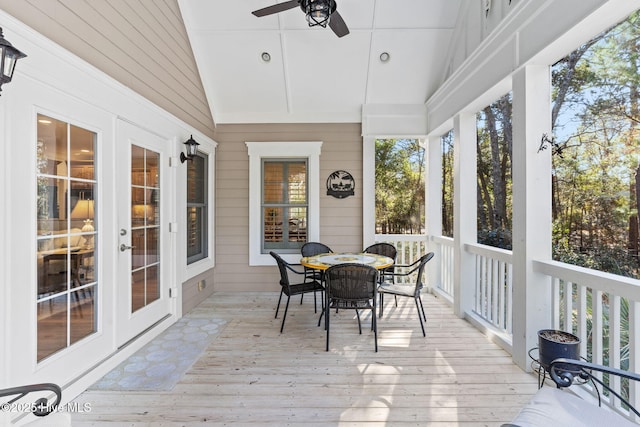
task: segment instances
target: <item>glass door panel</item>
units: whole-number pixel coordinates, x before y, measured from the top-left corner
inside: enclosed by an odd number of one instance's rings
[[[36,255],[37,271],[36,303],[37,309],[37,358],[38,362],[53,354],[58,352],[97,332],[96,300],[98,285],[96,274],[96,237],[98,233],[95,196],[97,187],[95,170],[97,161],[95,154],[97,137],[95,133],[56,119],[39,114],[37,118],[37,213],[37,251]]]

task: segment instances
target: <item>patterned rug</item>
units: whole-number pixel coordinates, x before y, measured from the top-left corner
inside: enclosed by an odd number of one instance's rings
[[[219,334],[226,322],[222,319],[202,318],[192,318],[185,316],[177,322],[90,387],[91,390],[129,390],[133,391],[156,390],[171,390],[187,371],[198,359],[213,339]]]

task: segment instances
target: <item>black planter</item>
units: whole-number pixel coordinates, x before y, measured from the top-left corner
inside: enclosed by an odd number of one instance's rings
[[[550,329],[547,329],[538,331],[538,339],[539,363],[548,372],[550,363],[554,360],[560,358],[579,360],[580,343],[580,339],[576,336],[570,333],[562,331]],[[567,366],[557,365],[559,369],[572,370]]]

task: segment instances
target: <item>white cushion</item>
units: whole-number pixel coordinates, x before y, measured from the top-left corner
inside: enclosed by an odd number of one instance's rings
[[[512,422],[512,424],[521,427],[547,426],[560,427],[600,426],[633,427],[639,426],[615,412],[582,399],[571,392],[553,387],[542,387],[520,412]]]

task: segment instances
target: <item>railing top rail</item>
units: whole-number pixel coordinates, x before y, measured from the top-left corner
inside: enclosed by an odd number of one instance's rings
[[[480,244],[474,243],[476,244],[465,244],[464,247],[466,251],[474,254],[492,258],[502,262],[511,263],[513,262],[513,256],[512,251],[494,247],[486,245]]]
[[[442,236],[438,236],[432,235],[434,236],[429,236],[429,237],[433,242],[446,245],[451,245],[454,243],[454,239],[452,237]]]
[[[384,242],[405,241],[427,241],[427,235],[423,234],[375,234],[374,238],[376,242]]]
[[[550,261],[534,261],[533,264],[534,271],[558,278],[587,287],[607,293],[611,293],[621,297],[636,301],[640,301],[640,280],[573,265],[556,261],[548,260]]]

